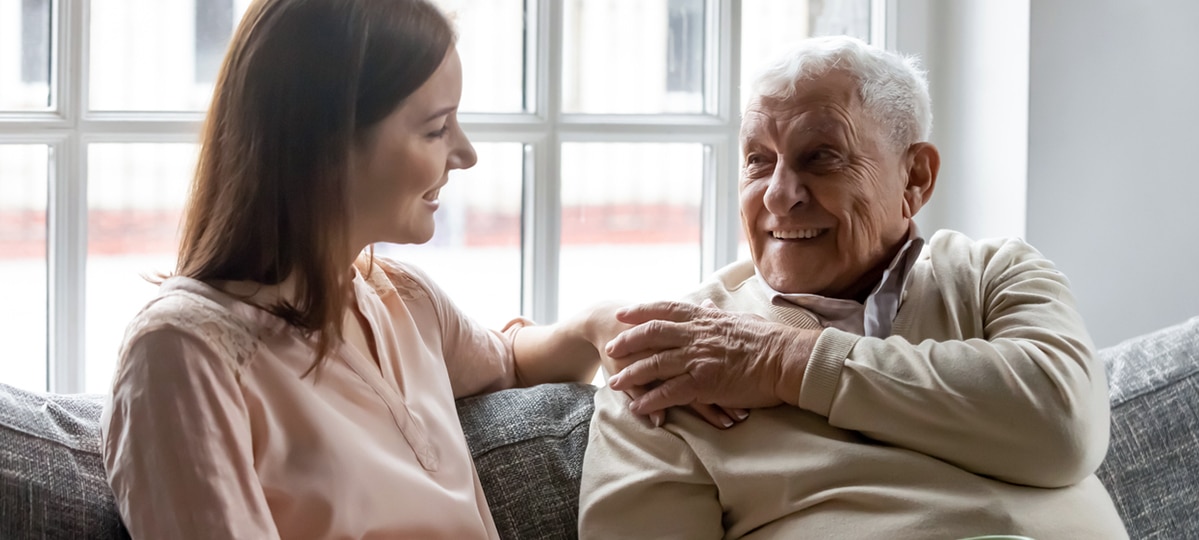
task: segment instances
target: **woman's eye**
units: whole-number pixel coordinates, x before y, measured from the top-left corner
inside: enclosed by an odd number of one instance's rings
[[[436,131],[429,133],[427,137],[434,139],[443,137],[448,131],[448,123],[444,126]]]

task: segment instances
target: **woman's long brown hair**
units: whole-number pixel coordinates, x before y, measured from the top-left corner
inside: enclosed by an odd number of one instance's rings
[[[250,6],[236,32],[220,72],[203,132],[198,166],[184,214],[176,274],[211,283],[224,280],[277,284],[294,275],[295,298],[263,307],[308,334],[319,333],[313,366],[323,359],[341,333],[342,314],[347,306],[351,271],[345,266],[359,246],[349,245],[349,155],[353,146],[368,139],[372,128],[432,76],[455,40],[446,16],[425,0],[258,0]]]

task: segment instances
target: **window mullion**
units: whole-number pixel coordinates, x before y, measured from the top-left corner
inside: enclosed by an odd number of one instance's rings
[[[719,0],[709,3],[709,12],[717,15],[708,25],[710,49],[709,56],[716,59],[715,66],[708,64],[716,79],[707,88],[717,94],[717,115],[723,123],[721,142],[710,145],[707,154],[702,203],[701,275],[705,278],[717,269],[735,260],[737,253],[739,222],[736,185],[738,170],[738,141],[740,114],[738,108],[740,102],[739,83],[741,52],[741,2],[736,0]]]
[[[64,121],[75,129],[54,147],[49,208],[49,276],[48,389],[53,392],[66,393],[83,392],[85,378],[84,369],[87,208],[86,151],[79,128],[84,106],[86,88],[87,4],[85,0],[58,0],[56,35],[56,104]]]
[[[526,160],[526,172],[532,166],[532,174],[525,174],[522,237],[522,304],[522,311],[528,316],[540,322],[549,323],[558,320],[558,273],[561,212],[560,190],[561,144],[557,123],[561,110],[562,66],[561,52],[563,39],[561,27],[563,19],[562,3],[557,0],[529,0],[536,3],[536,46],[529,49],[536,50],[537,87],[536,98],[537,115],[545,124],[544,138],[532,144],[533,157]]]
[[[896,12],[898,2],[894,0],[871,0],[870,35],[870,42],[875,45],[880,46],[892,51],[896,50],[897,20]]]

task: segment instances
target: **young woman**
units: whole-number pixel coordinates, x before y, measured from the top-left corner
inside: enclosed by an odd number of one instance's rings
[[[517,318],[501,332],[488,331],[462,313],[428,277],[410,265],[375,257],[367,247],[376,242],[421,243],[432,237],[439,192],[450,170],[471,168],[477,156],[455,119],[463,82],[452,30],[445,17],[425,0],[258,0],[247,11],[225,60],[205,127],[199,164],[185,217],[176,273],[129,326],[102,426],[105,462],[121,515],[134,538],[487,538],[497,536],[454,408],[455,397],[544,382],[591,380],[599,360],[595,344],[615,321],[606,307],[553,326],[532,326]]]

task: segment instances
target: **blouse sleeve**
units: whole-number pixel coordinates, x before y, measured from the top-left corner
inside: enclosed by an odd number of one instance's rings
[[[279,538],[255,471],[247,410],[232,366],[191,333],[169,326],[142,331],[127,347],[115,379],[113,393],[102,418],[103,455],[107,473],[122,518],[133,538],[199,539],[204,538]]]
[[[513,343],[516,332],[531,321],[521,318],[512,319],[501,331],[488,329],[462,311],[440,287],[423,272],[413,266],[383,259],[383,267],[398,290],[409,286],[403,280],[410,279],[428,294],[441,332],[443,354],[455,399],[514,387],[518,385],[513,352]]]

